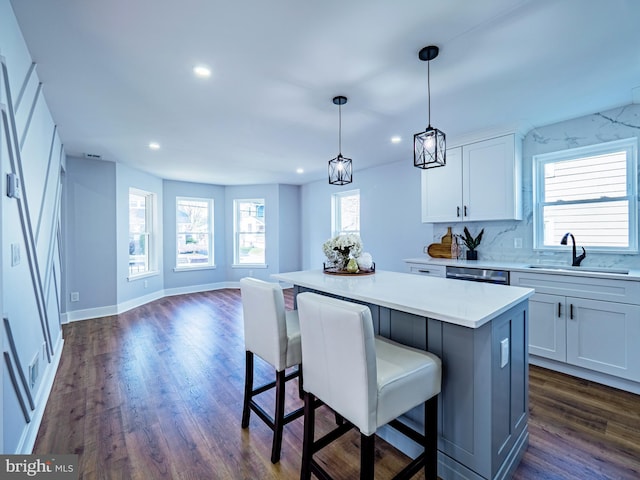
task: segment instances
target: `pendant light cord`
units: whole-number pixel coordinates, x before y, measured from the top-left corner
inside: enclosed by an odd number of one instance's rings
[[[427,61],[428,67],[428,127],[431,127],[430,122],[430,61]]]
[[[339,155],[341,155],[341,106],[339,103],[338,107],[339,105]]]

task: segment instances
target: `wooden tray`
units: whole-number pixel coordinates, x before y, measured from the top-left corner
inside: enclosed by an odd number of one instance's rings
[[[427,247],[427,252],[431,257],[436,258],[451,258],[451,244],[435,243],[437,244],[432,244]]]
[[[359,270],[359,271],[355,273],[351,273],[345,270],[340,270],[326,269],[322,271],[326,274],[341,276],[352,276],[371,275],[375,273],[375,271],[365,271]]]
[[[371,275],[375,273],[375,261],[370,270],[359,270],[358,272],[352,273],[345,270],[334,267],[326,267],[323,262],[323,272],[330,275],[349,276],[367,275]]]

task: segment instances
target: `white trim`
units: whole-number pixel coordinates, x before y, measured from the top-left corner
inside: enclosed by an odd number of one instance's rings
[[[63,323],[69,323],[89,319],[110,316],[117,314],[117,306],[113,305],[111,306],[106,306],[94,308],[80,310],[68,311],[64,315]]]
[[[268,268],[268,264],[232,264],[231,268],[243,268],[252,269],[256,268],[260,269],[264,269]]]
[[[638,137],[626,138],[536,155],[532,156],[532,206],[533,248],[534,252],[557,251],[563,250],[559,245],[544,245],[544,229],[542,224],[544,220],[543,209],[545,205],[542,200],[545,182],[544,173],[544,165],[607,154],[619,151],[624,151],[626,155],[627,191],[625,196],[620,196],[617,200],[621,201],[625,200],[629,201],[628,222],[628,231],[627,236],[629,244],[627,248],[604,246],[587,246],[588,251],[603,254],[638,254],[638,236],[637,232],[638,218],[638,207],[637,203],[638,193],[637,177],[638,173],[638,161],[637,157],[638,143]],[[591,198],[582,202],[596,203],[616,200],[616,198],[603,198]],[[559,203],[570,205],[581,203],[581,201],[561,202]]]
[[[67,312],[62,315],[63,323],[67,323],[110,316],[118,315],[135,308],[165,297],[170,296],[192,293],[196,293],[227,288],[239,288],[239,282],[218,282],[216,283],[204,284],[192,286],[160,290],[141,297],[139,297],[114,305]]]
[[[130,281],[135,281],[141,279],[147,278],[160,275],[160,273],[157,269],[153,271],[146,272],[139,274],[135,274],[128,276],[127,277],[127,281],[132,282]]]
[[[217,268],[216,265],[202,265],[204,266],[183,267],[174,267],[173,270],[175,272],[200,271],[198,270],[213,270]]]
[[[233,284],[238,282],[218,282],[216,283],[206,284],[195,286],[184,287],[180,287],[169,289],[164,289],[164,296],[172,296],[192,293],[196,293],[214,290],[229,288],[240,288],[233,285]]]
[[[31,454],[34,446],[48,400],[50,395],[61,358],[64,343],[64,339],[60,336],[54,350],[57,353],[52,357],[52,361],[46,371],[46,376],[42,379],[42,383],[35,400],[36,408],[30,422],[26,425],[16,448],[16,454]]]

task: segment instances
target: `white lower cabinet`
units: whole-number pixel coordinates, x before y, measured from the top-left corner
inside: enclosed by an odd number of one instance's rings
[[[634,381],[640,382],[640,314],[639,297],[640,282],[528,273],[511,272],[511,285],[533,287],[537,292],[529,299],[529,354]]]
[[[567,324],[566,328],[567,342],[567,363],[636,381],[640,381],[640,349],[638,345],[640,338],[640,306],[619,303],[599,301],[568,297],[567,302]]]
[[[566,361],[566,319],[564,313],[566,311],[565,300],[563,296],[535,293],[529,300],[529,313],[530,317],[529,330],[529,353],[548,358],[560,361]]]
[[[418,274],[420,275],[440,277],[444,278],[446,275],[446,265],[440,265],[417,263],[407,263],[408,273]]]

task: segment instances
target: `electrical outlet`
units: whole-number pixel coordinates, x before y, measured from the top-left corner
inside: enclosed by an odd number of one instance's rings
[[[514,238],[514,248],[519,249],[523,248],[523,239],[519,237],[518,238]]]
[[[146,280],[143,281],[143,286],[145,289],[148,288],[148,281]]]
[[[501,362],[501,368],[504,368],[509,362],[509,338],[505,338],[500,342],[501,350],[501,359],[500,364]]]
[[[71,302],[78,302],[79,300],[79,292],[71,292],[70,296]]]

